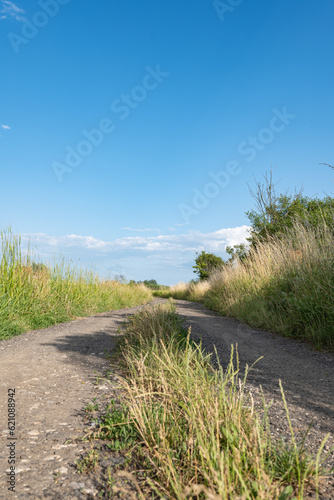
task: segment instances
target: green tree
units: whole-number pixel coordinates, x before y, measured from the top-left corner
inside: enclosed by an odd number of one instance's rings
[[[151,279],[149,280],[144,280],[143,283],[146,286],[151,289],[156,290],[160,288],[160,286],[155,279]]]
[[[198,275],[200,280],[204,280],[209,278],[210,274],[216,269],[223,267],[225,263],[221,258],[213,254],[203,251],[199,254],[196,254],[197,256],[195,260],[196,265],[193,266],[194,272]]]
[[[229,263],[232,263],[237,260],[244,261],[247,257],[249,251],[248,247],[244,244],[238,244],[231,247],[232,246],[227,246],[226,248],[226,252],[230,257],[228,260]]]
[[[272,177],[272,171],[270,174],[265,176],[265,184],[257,183],[257,188],[255,192],[250,190],[252,195],[256,202],[256,208],[245,213],[251,223],[251,234],[248,240],[251,246],[255,247],[258,241],[263,241],[274,235],[281,235],[297,221],[307,227],[317,227],[325,222],[329,226],[333,226],[334,204],[334,199],[328,196],[321,200],[317,198],[310,198],[303,195],[301,190],[293,195],[283,194],[277,194],[275,188]]]
[[[31,261],[31,267],[34,274],[42,272],[46,272],[45,273],[49,272],[49,270],[47,266],[43,263],[37,263],[33,261],[32,263]]]
[[[127,279],[126,279],[125,275],[121,274],[119,275],[115,275],[114,277],[114,281],[116,281],[122,284],[126,284],[127,283]]]

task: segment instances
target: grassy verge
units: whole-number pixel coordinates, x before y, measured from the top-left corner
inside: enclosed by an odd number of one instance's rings
[[[152,293],[145,286],[137,285],[125,285],[112,281],[102,281],[93,272],[78,270],[61,262],[53,266],[37,265],[33,263],[31,254],[23,255],[21,249],[20,238],[9,232],[1,232],[0,290],[0,341],[30,330],[42,328],[79,317],[87,316],[100,312],[146,303],[152,299]]]
[[[305,483],[317,482],[319,475],[320,451],[316,459],[309,456],[303,446],[297,443],[290,423],[292,437],[290,445],[273,442],[270,435],[265,402],[261,412],[255,410],[252,398],[246,390],[246,376],[241,381],[238,376],[238,358],[232,355],[228,370],[213,369],[208,355],[191,341],[172,305],[168,304],[147,309],[132,317],[121,346],[126,376],[122,383],[123,393],[121,406],[112,406],[100,425],[99,438],[110,440],[112,450],[116,451],[123,447],[131,451],[137,470],[137,478],[144,492],[148,485],[150,494],[140,498],[165,498],[183,500],[190,498],[218,500],[237,499],[287,500],[293,498],[304,499]]]
[[[209,307],[223,314],[243,320],[253,326],[270,330],[285,335],[308,341],[318,348],[327,349],[334,349],[334,238],[333,231],[325,227],[315,230],[296,225],[282,238],[273,238],[264,244],[259,244],[248,259],[233,266],[228,266],[213,274],[206,283],[195,285],[178,285],[165,292],[157,292],[156,295],[200,301]]]
[[[196,283],[187,283],[181,282],[176,285],[169,287],[169,289],[156,291],[153,294],[154,296],[162,298],[172,298],[176,299],[203,302],[206,295],[210,288],[210,285],[208,281],[203,281]]]

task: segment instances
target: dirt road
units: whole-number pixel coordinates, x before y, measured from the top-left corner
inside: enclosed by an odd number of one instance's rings
[[[65,444],[70,440],[83,435],[83,407],[104,395],[112,397],[113,383],[109,381],[96,384],[97,376],[104,376],[111,365],[105,355],[115,348],[118,335],[118,329],[129,315],[135,313],[140,308],[136,307],[102,314],[41,330],[27,333],[0,344],[0,424],[1,432],[0,455],[0,499],[21,498],[48,498],[53,499],[88,498],[82,492],[83,488],[89,495],[97,493],[94,484],[83,475],[77,474],[74,464],[86,449],[85,443]],[[8,389],[15,389],[16,417],[15,435],[11,437],[7,423],[8,419],[7,410]],[[8,490],[8,476],[9,468],[8,459],[10,452],[9,443],[15,443],[16,466],[15,475],[15,494]]]
[[[1,438],[0,451],[0,498],[68,499],[97,497],[98,486],[93,477],[77,474],[75,463],[89,445],[69,441],[82,434],[89,422],[83,423],[83,408],[95,398],[109,400],[118,381],[101,379],[97,385],[96,376],[103,376],[110,367],[106,354],[115,348],[119,328],[129,314],[133,314],[139,308],[132,308],[107,313],[38,331],[26,333],[16,338],[0,343],[0,422]],[[184,316],[195,337],[201,337],[205,348],[211,351],[215,345],[223,365],[229,360],[230,345],[237,343],[241,366],[252,363],[263,356],[249,376],[250,386],[256,399],[259,386],[263,386],[266,397],[273,399],[271,414],[273,418],[272,431],[274,435],[287,435],[287,426],[277,380],[282,379],[292,418],[292,423],[298,435],[313,421],[314,426],[309,435],[308,444],[315,449],[326,434],[331,433],[331,445],[334,441],[334,355],[316,352],[309,346],[265,332],[255,330],[234,320],[222,317],[198,304],[184,301],[176,301],[179,313]],[[9,389],[15,389],[16,419],[12,437],[7,425],[8,417],[7,401]],[[8,491],[9,464],[7,459],[14,450],[15,456],[15,493]],[[334,499],[334,485],[332,479],[323,484],[321,498]],[[108,465],[112,467],[116,459],[111,457]]]

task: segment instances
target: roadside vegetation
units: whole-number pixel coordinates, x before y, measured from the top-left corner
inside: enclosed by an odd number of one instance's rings
[[[108,440],[110,451],[126,453],[128,464],[141,498],[165,498],[183,500],[192,498],[217,500],[238,499],[286,500],[305,498],[306,489],[316,485],[319,477],[324,474],[322,451],[325,441],[320,447],[317,457],[310,456],[302,443],[296,443],[283,393],[281,388],[291,435],[290,443],[276,442],[271,438],[267,413],[268,408],[264,400],[261,408],[255,408],[252,397],[246,388],[247,370],[242,380],[238,374],[239,361],[237,353],[232,353],[230,363],[226,370],[213,368],[210,355],[205,354],[201,347],[190,340],[190,333],[183,328],[181,318],[176,314],[174,304],[168,303],[145,309],[131,318],[121,344],[122,360],[121,368],[124,376],[121,380],[122,400],[117,404],[113,402],[105,416],[100,419],[99,427],[94,433],[94,439]],[[110,496],[114,493],[111,487]]]
[[[148,288],[152,289],[153,290],[165,290],[169,288],[169,287],[164,285],[158,284],[158,282],[154,279],[149,279],[151,280],[137,281],[137,282],[133,280],[130,281],[130,284],[140,284],[144,285]]]
[[[230,258],[225,262],[205,252],[197,256],[194,271],[198,276],[198,281],[186,284],[181,283],[167,290],[155,292],[156,296],[198,301],[224,315],[231,316],[246,322],[251,325],[310,342],[318,349],[334,349],[334,198],[326,197],[322,200],[306,198],[300,192],[293,196],[283,195],[276,195],[271,175],[265,178],[265,184],[257,184],[257,190],[253,195],[256,201],[256,209],[246,213],[252,225],[247,245],[239,245],[233,248],[226,247]]]
[[[151,291],[143,285],[127,285],[115,281],[101,280],[93,271],[76,269],[62,260],[52,266],[34,262],[31,252],[22,254],[20,237],[13,234],[9,231],[1,231],[0,292],[0,341],[30,330],[44,328],[59,323],[101,312],[132,306],[149,302],[152,297]]]

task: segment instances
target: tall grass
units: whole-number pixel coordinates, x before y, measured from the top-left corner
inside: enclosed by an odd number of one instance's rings
[[[252,251],[249,258],[242,262],[227,266],[212,274],[209,280],[203,283],[176,286],[165,292],[156,292],[161,296],[170,296],[175,298],[199,301],[222,314],[240,319],[253,326],[271,330],[281,334],[307,340],[318,348],[334,349],[334,242],[333,229],[324,225],[315,229],[296,223],[282,238],[274,237],[267,241],[259,244]]]
[[[24,255],[21,249],[21,239],[9,230],[1,232],[0,291],[0,339],[6,339],[32,329],[42,328],[79,317],[114,309],[145,303],[151,300],[152,294],[146,287],[139,285],[124,285],[114,281],[102,280],[92,271],[76,269],[67,264],[62,260],[52,266],[40,265],[36,266],[32,260],[32,255],[30,251]]]
[[[270,434],[265,402],[261,414],[255,410],[252,398],[246,390],[246,376],[241,380],[238,375],[238,357],[232,354],[229,366],[226,371],[213,369],[208,355],[204,354],[201,348],[190,342],[173,307],[167,304],[143,311],[133,317],[126,333],[122,349],[128,376],[123,382],[123,395],[127,409],[124,413],[124,424],[128,434],[130,426],[135,426],[141,448],[138,457],[148,476],[148,482],[159,497],[182,500],[189,498],[219,500],[236,499],[289,500],[294,492],[299,499],[303,499],[306,481],[316,480],[319,472],[319,458],[311,458],[302,446],[296,443],[293,435],[291,446],[273,442]],[[115,430],[121,429],[118,412],[115,424],[108,426],[114,440]]]
[[[210,286],[208,281],[200,281],[196,283],[188,283],[180,282],[176,285],[172,286],[165,290],[161,290],[154,292],[154,296],[162,298],[167,298],[182,299],[192,301],[203,301],[206,293],[210,290]]]
[[[334,240],[333,231],[324,226],[316,230],[308,229],[296,223],[293,228],[282,238],[273,238],[267,242],[258,245],[248,260],[235,266],[226,268],[212,275],[209,281],[210,288],[205,298],[205,304],[222,313],[245,321],[254,326],[270,329],[279,333],[310,341],[318,348],[334,348]]]

